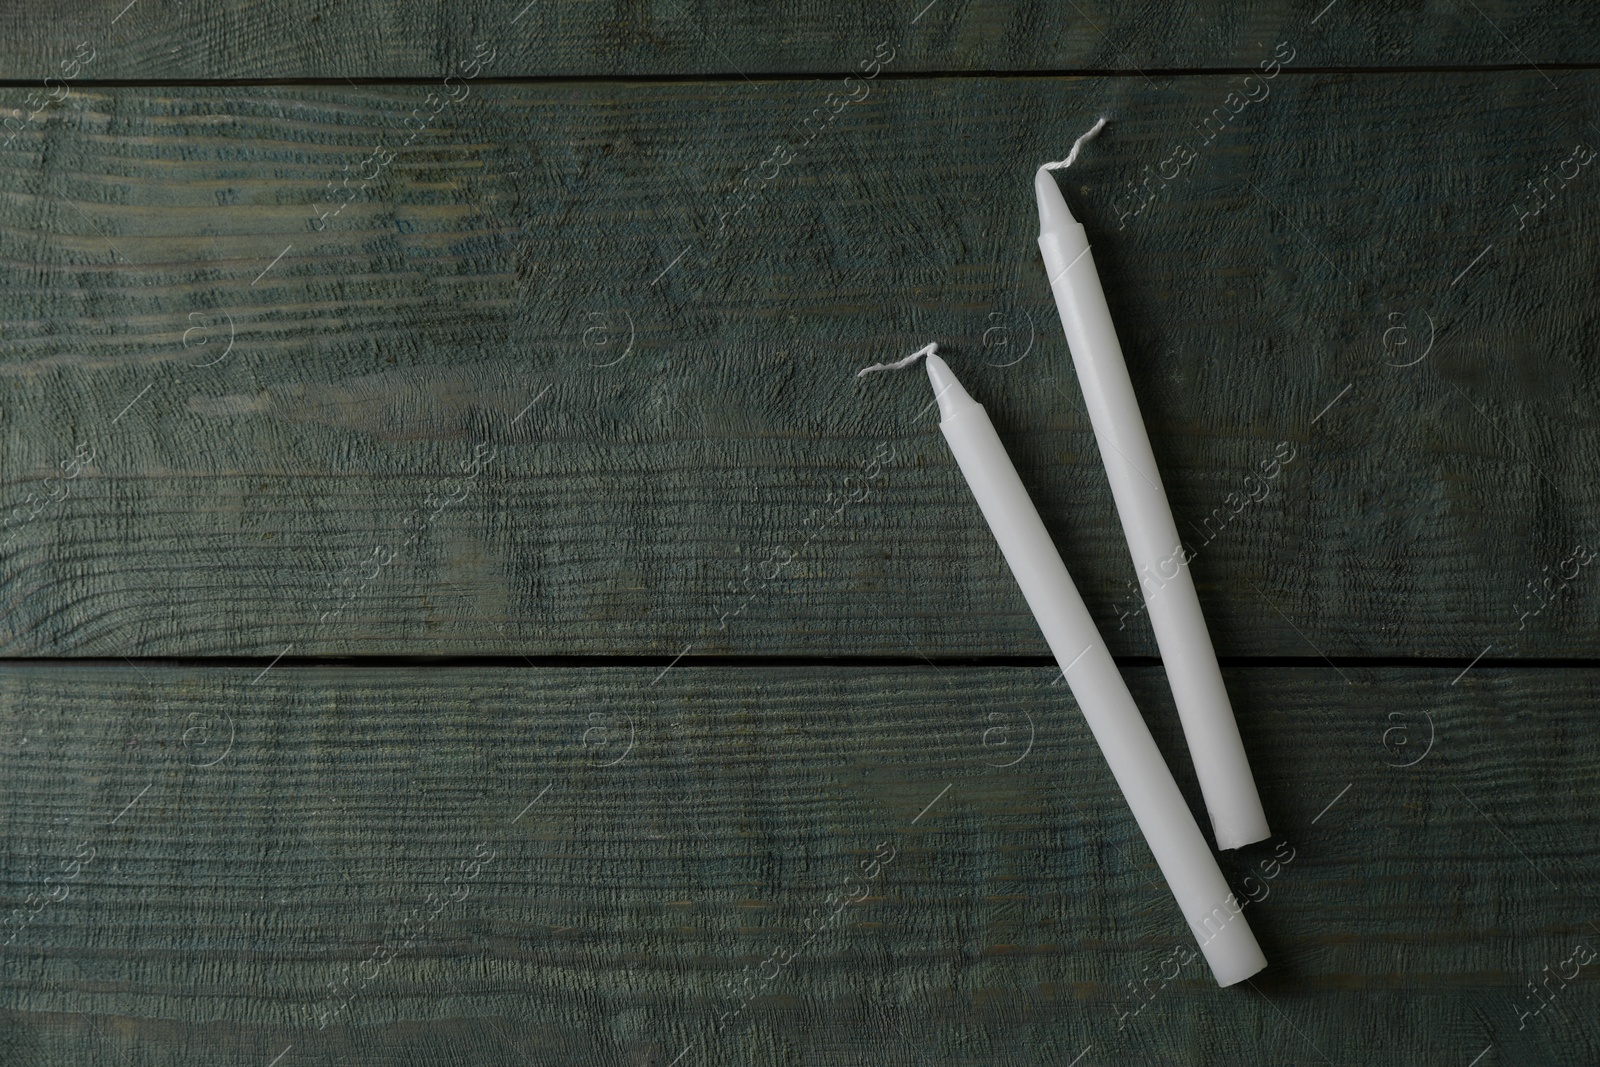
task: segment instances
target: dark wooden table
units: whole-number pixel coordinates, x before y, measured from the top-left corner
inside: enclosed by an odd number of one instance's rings
[[[1600,311],[1596,311],[1600,7],[1538,3],[1151,3],[671,4],[83,0],[0,10],[0,549],[6,609],[0,628],[0,1062],[8,1064],[1082,1064],[1592,1065],[1600,1061],[1600,526]],[[1248,984],[1219,990],[1199,960],[1165,976],[1190,936],[938,433],[924,381],[853,373],[936,340],[995,420],[1196,813],[1204,813],[1036,248],[1031,176],[1103,113],[1112,123],[1061,179],[1089,232],[1275,835],[1220,859],[1272,964]],[[1247,477],[1292,453],[1265,491]]]

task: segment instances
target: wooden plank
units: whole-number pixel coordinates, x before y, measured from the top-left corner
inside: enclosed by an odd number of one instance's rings
[[[1600,18],[1586,6],[1540,2],[1424,8],[1406,4],[1290,3],[1284,0],[1124,5],[1088,0],[1064,8],[1041,2],[962,4],[933,0],[892,4],[804,2],[780,7],[698,3],[674,6],[497,0],[481,5],[363,0],[337,5],[252,1],[217,9],[134,0],[86,0],[53,19],[21,6],[0,11],[0,77],[27,80],[54,74],[87,43],[88,77],[150,79],[443,77],[482,43],[495,51],[498,76],[720,74],[735,79],[769,73],[856,72],[881,41],[894,51],[893,69],[913,71],[1114,71],[1159,82],[1161,69],[1252,67],[1281,39],[1303,42],[1312,65],[1335,67],[1592,63],[1600,36]]]
[[[1238,77],[1190,77],[1154,91],[1137,79],[928,80],[883,84],[804,147],[793,135],[827,86],[792,80],[735,101],[710,84],[478,86],[407,136],[421,90],[281,87],[84,90],[18,137],[1,203],[5,650],[14,655],[794,653],[964,655],[1047,651],[948,455],[917,377],[854,379],[855,368],[937,339],[993,416],[1117,653],[1155,652],[1035,247],[1030,168],[1060,152],[1101,109],[1118,119],[1073,169],[1068,191],[1089,229],[1218,649],[1228,655],[1593,656],[1600,609],[1593,572],[1596,448],[1593,277],[1600,234],[1571,145],[1593,137],[1573,103],[1596,76],[1566,72],[1556,96],[1539,73],[1284,76],[1204,145],[1193,125],[1224,105]],[[1171,182],[1175,144],[1200,149]],[[776,170],[773,186],[756,194],[736,183]]]
[[[1252,669],[1229,672],[1276,838],[1222,859],[1272,964],[1251,986],[1219,990],[1196,961],[1134,1010],[1128,985],[1156,975],[1188,935],[1072,701],[1042,669],[357,670],[276,668],[269,672],[143,666],[0,670],[3,893],[11,941],[0,952],[7,1061],[167,1063],[552,1062],[671,1063],[771,1062],[783,1052],[813,1063],[1061,1063],[1184,1062],[1466,1063],[1492,1044],[1496,1063],[1591,1064],[1600,1053],[1595,966],[1542,996],[1551,1006],[1526,1018],[1528,992],[1583,944],[1593,950],[1599,740],[1592,726],[1600,672],[1572,670],[1408,669]],[[1199,801],[1159,671],[1127,674],[1192,805]],[[860,883],[868,895],[807,930],[803,924]]]

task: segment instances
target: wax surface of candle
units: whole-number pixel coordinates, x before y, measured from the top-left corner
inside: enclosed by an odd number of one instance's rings
[[[1036,171],[1035,188],[1041,227],[1039,244],[1152,626],[1219,848],[1234,848],[1269,837],[1270,832],[1177,530],[1160,478],[1083,226],[1074,220],[1050,170]]]
[[[1015,577],[1118,784],[1219,984],[1231,985],[1262,969],[1267,962],[1178,788],[1099,633],[982,406],[971,398],[941,358],[929,353],[926,367],[939,404],[941,429]]]

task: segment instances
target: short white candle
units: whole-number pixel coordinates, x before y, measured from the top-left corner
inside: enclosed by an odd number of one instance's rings
[[[1179,537],[1083,227],[1073,218],[1050,170],[1070,164],[1079,146],[1066,161],[1039,168],[1034,179],[1040,222],[1039,244],[1093,428],[1218,846],[1227,850],[1267,838],[1270,832]],[[1103,127],[1103,118],[1078,145]]]
[[[929,348],[923,350],[941,414],[940,427],[1146,840],[1220,986],[1238,983],[1266,966],[1266,960],[1170,772],[983,407],[970,397],[945,362]]]

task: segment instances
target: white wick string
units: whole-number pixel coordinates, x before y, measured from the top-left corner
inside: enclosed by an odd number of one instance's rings
[[[864,368],[858,372],[857,377],[862,377],[873,372],[899,370],[903,369],[925,355],[937,355],[937,342],[932,342],[923,348],[897,361],[890,363],[878,363]]]
[[[1108,120],[1104,117],[1100,117],[1094,126],[1076,140],[1066,158],[1058,162],[1044,163],[1040,169],[1047,170],[1063,169],[1071,166],[1078,156],[1081,149],[1084,144],[1095,137],[1106,125]]]

